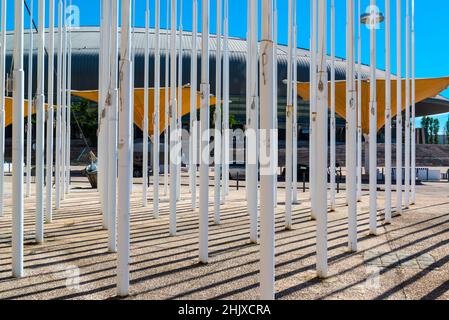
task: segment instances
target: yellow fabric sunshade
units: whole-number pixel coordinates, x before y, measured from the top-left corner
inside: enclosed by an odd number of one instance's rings
[[[134,89],[134,123],[143,131],[144,107],[144,88]],[[150,87],[148,96],[149,100],[148,107],[148,113],[149,135],[153,136],[153,125],[154,97],[155,89]],[[165,130],[165,88],[160,88],[160,116],[159,129],[161,133]],[[190,88],[185,86],[182,90],[182,116],[190,113]],[[98,102],[98,90],[84,91],[76,91],[72,90],[72,95],[84,98],[91,101]],[[210,105],[215,105],[216,101],[216,97],[210,96]],[[200,93],[197,93],[197,105],[196,103],[197,110],[200,106]]]
[[[449,86],[449,77],[441,77],[443,78],[416,79],[416,89],[415,93],[416,103],[420,102],[428,98],[434,97]],[[385,122],[385,79],[376,80],[377,88],[377,130],[383,129]],[[369,133],[369,112],[370,90],[370,81],[364,80],[362,83],[362,129],[363,133]],[[346,119],[346,81],[336,81],[335,88],[336,92],[335,97],[335,105],[336,113],[342,118]],[[396,117],[396,96],[397,92],[396,85],[396,80],[391,80],[391,101],[392,117]],[[310,100],[309,82],[306,83],[298,83],[298,95],[305,100]],[[405,80],[402,80],[402,110],[405,110]],[[329,91],[328,102],[330,108],[330,81],[327,86]]]
[[[10,97],[5,97],[5,127],[6,127],[12,124],[12,107],[13,99]],[[24,100],[24,117],[27,117],[28,113],[28,101],[26,100]],[[35,112],[35,109],[33,105],[32,110],[32,114],[36,113]],[[47,109],[47,104],[45,104],[45,109]]]

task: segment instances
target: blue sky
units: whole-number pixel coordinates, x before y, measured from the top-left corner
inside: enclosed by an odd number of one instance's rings
[[[449,75],[449,29],[448,24],[449,0],[415,0],[416,16],[416,77],[436,77]],[[246,0],[229,0],[230,15],[229,20],[229,31],[231,36],[246,38]],[[305,48],[309,48],[309,20],[310,0],[297,0],[298,28],[298,46]],[[99,14],[100,0],[72,0],[72,4],[80,7],[80,21],[82,26],[99,25]],[[335,0],[336,10],[336,55],[345,58],[345,0]],[[287,43],[287,0],[278,0],[278,18],[279,24],[278,29],[279,43]],[[378,47],[377,62],[378,68],[384,69],[385,59],[383,52],[385,47],[385,32],[383,24],[377,33],[377,43]],[[192,22],[192,0],[183,0],[183,24],[184,30],[191,30]],[[136,11],[135,20],[135,25],[142,28],[145,23],[145,6],[146,0],[135,0]],[[362,62],[369,63],[369,30],[362,27]],[[392,29],[391,40],[394,45],[396,41],[395,27],[396,23],[396,0],[392,0]],[[210,10],[211,26],[211,32],[215,33],[216,27],[215,0],[211,0]],[[13,29],[13,0],[8,0],[8,29]],[[161,22],[163,28],[166,24],[166,0],[161,0]],[[396,72],[395,45],[392,46],[392,71]],[[385,0],[376,1],[380,10],[384,12]],[[369,4],[371,0],[361,0],[362,12]],[[406,0],[402,0],[403,14],[403,23],[405,28],[405,8]],[[154,10],[155,0],[150,0],[150,11]],[[154,14],[151,14],[150,23],[154,27]],[[449,89],[442,94],[449,98]],[[449,116],[445,115],[440,118],[445,122]],[[26,15],[25,26],[28,27],[28,16]],[[37,5],[33,16],[37,17]],[[405,70],[405,62],[402,67],[403,73]],[[202,0],[198,0],[200,8]],[[403,31],[403,43],[405,32]],[[33,1],[37,4],[37,0]]]

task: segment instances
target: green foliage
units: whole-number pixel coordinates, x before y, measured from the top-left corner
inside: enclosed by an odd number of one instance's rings
[[[90,147],[95,147],[97,144],[98,113],[97,108],[93,108],[89,106],[89,102],[84,99],[80,99],[74,102],[73,102],[71,106],[73,122],[72,126],[76,126],[78,130],[81,130],[88,143]]]
[[[446,139],[446,143],[449,144],[449,117],[447,121],[446,120],[445,129]]]

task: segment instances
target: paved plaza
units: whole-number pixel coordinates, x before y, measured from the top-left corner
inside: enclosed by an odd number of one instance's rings
[[[359,252],[350,254],[347,249],[347,211],[344,191],[338,194],[336,212],[330,212],[328,229],[329,247],[329,278],[320,281],[315,275],[315,222],[311,220],[309,194],[300,192],[301,203],[293,208],[294,230],[284,232],[284,189],[279,189],[276,213],[276,299],[449,299],[449,183],[428,183],[417,187],[417,203],[388,225],[384,225],[382,209],[378,214],[378,236],[368,236],[368,197],[366,191],[358,208],[358,228]],[[232,181],[229,201],[221,207],[222,225],[213,225],[213,189],[211,180],[210,197],[209,240],[210,263],[205,265],[198,264],[198,211],[191,211],[190,196],[187,184],[182,187],[182,198],[177,208],[178,236],[169,237],[168,200],[161,197],[159,220],[152,217],[151,197],[147,209],[141,206],[141,186],[136,179],[131,202],[131,289],[129,299],[259,299],[259,246],[249,242],[249,218],[247,214],[244,187],[237,190]],[[99,207],[99,193],[91,189],[85,178],[78,178],[73,183],[71,192],[62,203],[61,209],[55,211],[53,223],[45,225],[45,241],[41,246],[34,243],[34,197],[25,199],[25,278],[17,279],[11,278],[11,177],[6,177],[7,192],[5,214],[0,220],[0,299],[116,299],[116,254],[107,252],[107,231],[103,229]],[[379,191],[378,206],[383,207],[383,193]]]

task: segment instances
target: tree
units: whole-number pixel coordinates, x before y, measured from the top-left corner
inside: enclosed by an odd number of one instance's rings
[[[446,143],[449,144],[449,117],[447,121],[446,120],[445,129],[446,139]]]
[[[425,139],[425,144],[432,143],[433,139],[432,138],[432,130],[430,130],[430,127],[432,122],[430,117],[426,116],[421,119],[421,126],[424,131]]]
[[[439,121],[436,117],[435,119],[434,117],[432,126],[433,140],[433,144],[438,144],[438,135],[440,127]]]

